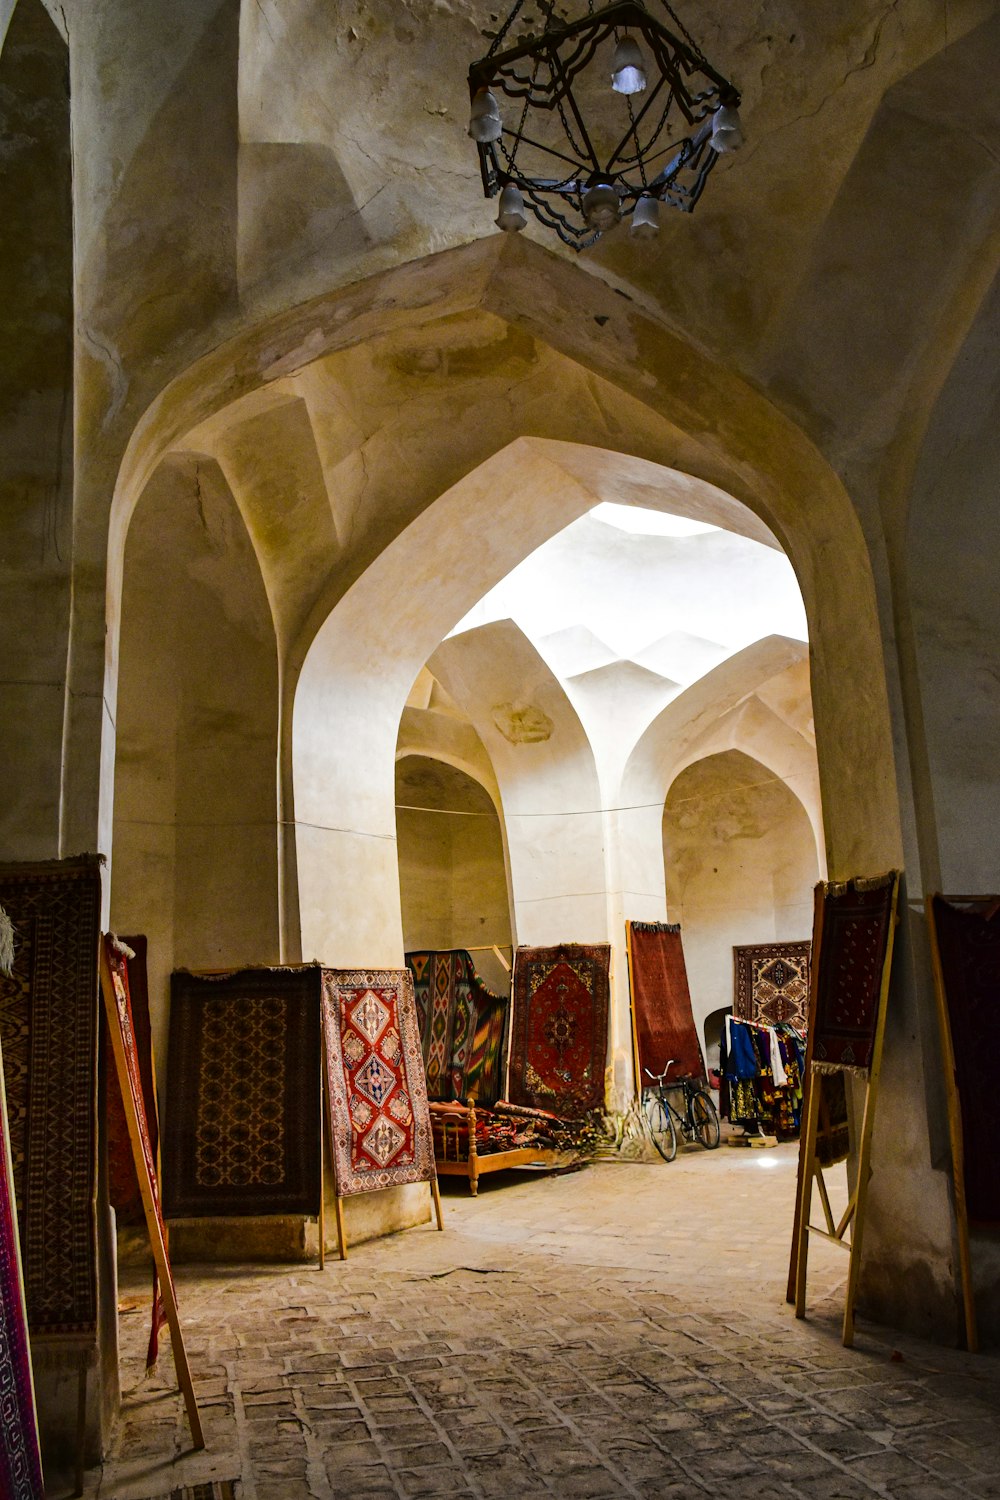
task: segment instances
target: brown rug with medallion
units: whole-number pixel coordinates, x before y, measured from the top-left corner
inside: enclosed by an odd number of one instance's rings
[[[512,993],[512,1033],[508,1093],[509,1102],[549,1111],[562,1119],[577,1120],[604,1107],[610,988],[610,944],[565,944],[547,948],[519,947],[515,956]]]

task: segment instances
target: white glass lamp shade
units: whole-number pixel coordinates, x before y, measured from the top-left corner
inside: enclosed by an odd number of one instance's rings
[[[650,194],[643,194],[638,199],[634,208],[629,229],[630,236],[638,238],[654,238],[659,232],[659,200]]]
[[[482,88],[477,91],[472,102],[468,135],[478,143],[488,143],[498,140],[502,133],[502,122],[498,102],[490,89]]]
[[[602,232],[612,229],[620,220],[620,201],[615,188],[609,183],[599,182],[587,190],[582,199],[583,213],[587,223],[592,229]]]
[[[612,86],[615,91],[625,95],[632,95],[642,92],[647,87],[647,81],[642,54],[637,42],[627,34],[617,43],[612,60]]]
[[[519,189],[513,183],[508,183],[501,192],[497,218],[495,222],[501,230],[511,233],[520,231],[526,226],[527,220],[523,197]]]
[[[739,115],[735,107],[723,105],[715,113],[713,117],[711,143],[713,150],[720,154],[737,150],[743,145],[743,137]]]

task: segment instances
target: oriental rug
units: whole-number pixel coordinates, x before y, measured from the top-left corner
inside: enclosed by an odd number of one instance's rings
[[[8,1124],[3,1082],[2,1054],[0,1050],[0,1495],[6,1500],[43,1500],[44,1496],[22,1274],[19,1247]]]
[[[803,941],[734,946],[734,989],[733,1014],[735,1018],[770,1025],[788,1022],[800,1029],[806,1029],[808,1011],[811,941]]]
[[[425,1071],[427,1092],[430,1098],[445,1099],[452,1097],[448,1072],[451,1059],[458,990],[466,982],[466,966],[471,967],[471,961],[463,950],[407,953],[406,961],[412,973],[415,1005]]]
[[[323,971],[323,1030],[333,1166],[338,1197],[435,1179],[433,1144],[411,972],[407,970]]]
[[[609,1005],[610,945],[563,945],[546,948],[518,947],[513,972],[509,1098],[512,1103],[544,1109],[566,1119],[576,1119],[604,1107]]]
[[[657,1076],[671,1059],[669,1079],[685,1077],[705,1078],[705,1069],[693,1015],[680,926],[675,924],[633,922],[626,923],[633,1014],[639,1067],[639,1085],[648,1084],[647,1072]]]
[[[457,1070],[453,1076],[455,1098],[474,1098],[478,1103],[488,1106],[493,1104],[503,1095],[505,1046],[510,1008],[509,1000],[492,994],[482,985],[474,994],[474,1025],[464,1062],[464,1072],[460,1077]]]
[[[119,1224],[138,1225],[144,1223],[144,1212],[119,1088],[115,1079],[112,1057],[106,1031],[106,1021],[102,1021],[102,1034],[108,1059],[103,1081],[103,1110],[108,1148],[109,1196]],[[132,956],[125,956],[131,1027],[142,1086],[142,1095],[153,1163],[157,1160],[159,1134],[147,982],[147,941],[144,935],[122,937],[121,942]]]
[[[218,975],[199,975],[183,971],[172,974],[168,1061],[169,1101],[162,1136],[163,1205],[166,1217],[317,1215],[321,1192],[321,968],[314,966],[249,969]]]
[[[17,1204],[29,1326],[34,1340],[42,1335],[92,1343],[96,1332],[96,1241],[95,1228],[97,1063],[99,989],[97,959],[100,934],[101,858],[95,855],[61,861],[0,866],[0,902],[14,924],[15,951],[12,975],[0,974],[0,1040],[3,1046],[15,1198]]]
[[[955,1080],[960,1104],[964,1188],[969,1221],[986,1226],[1000,1225],[1000,1117],[996,1108],[994,1059],[1000,1026],[1000,899],[991,897],[975,903],[954,903],[939,895],[932,897],[932,913],[955,1064]]]
[[[883,973],[893,919],[897,874],[892,872],[883,876],[823,886],[819,944],[811,1002],[812,1064],[822,1070],[844,1067],[867,1074],[871,1066],[879,1013]]]

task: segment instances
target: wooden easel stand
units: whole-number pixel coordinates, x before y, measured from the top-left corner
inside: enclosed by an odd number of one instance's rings
[[[794,1281],[795,1317],[805,1318],[809,1237],[814,1234],[847,1251],[850,1256],[842,1335],[844,1347],[852,1347],[855,1331],[855,1309],[859,1284],[868,1189],[871,1176],[871,1147],[884,1041],[886,1013],[898,905],[899,875],[894,876],[886,948],[883,960],[872,1058],[866,1081],[865,1103],[859,1144],[856,1186],[839,1221],[835,1223],[821,1165],[817,1157],[817,1140],[823,1071],[811,1056],[821,964],[825,888],[822,882],[816,887],[813,950],[813,992],[811,997],[807,1063],[808,1085],[805,1126],[800,1146],[798,1190],[790,1279]],[[813,1184],[815,1180],[824,1212],[825,1228],[810,1223]]]
[[[168,1256],[142,1141],[142,1133],[133,1093],[112,978],[103,936],[100,943],[100,978],[115,1064],[144,1212],[151,1250],[159,1281],[179,1387],[183,1395],[194,1451],[205,1449],[205,1441],[181,1328]],[[85,1384],[81,1400],[85,1400]]]

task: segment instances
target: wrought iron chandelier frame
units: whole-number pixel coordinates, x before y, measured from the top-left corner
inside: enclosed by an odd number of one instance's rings
[[[597,182],[611,184],[623,209],[633,208],[640,197],[650,197],[688,214],[694,209],[720,153],[712,147],[714,115],[723,105],[735,110],[741,101],[737,89],[712,67],[666,1],[660,1],[684,38],[651,14],[642,0],[614,0],[596,12],[590,0],[587,13],[573,21],[554,15],[555,0],[542,0],[544,27],[540,34],[529,33],[513,46],[500,50],[525,0],[517,0],[486,55],[469,66],[468,81],[471,101],[484,90],[497,90],[523,105],[519,122],[494,140],[477,141],[484,195],[491,199],[513,184],[534,216],[577,252],[600,240],[601,231],[586,222],[583,197]],[[611,152],[599,156],[573,87],[602,44],[623,34],[634,34],[644,42],[658,73],[637,110],[627,95],[629,122]],[[564,136],[559,150],[538,140],[527,128],[532,109],[559,114]],[[517,154],[524,145],[571,169],[561,176],[536,177],[521,169]],[[668,124],[676,111],[689,129],[683,137],[671,139]],[[666,131],[666,144],[657,145]]]

